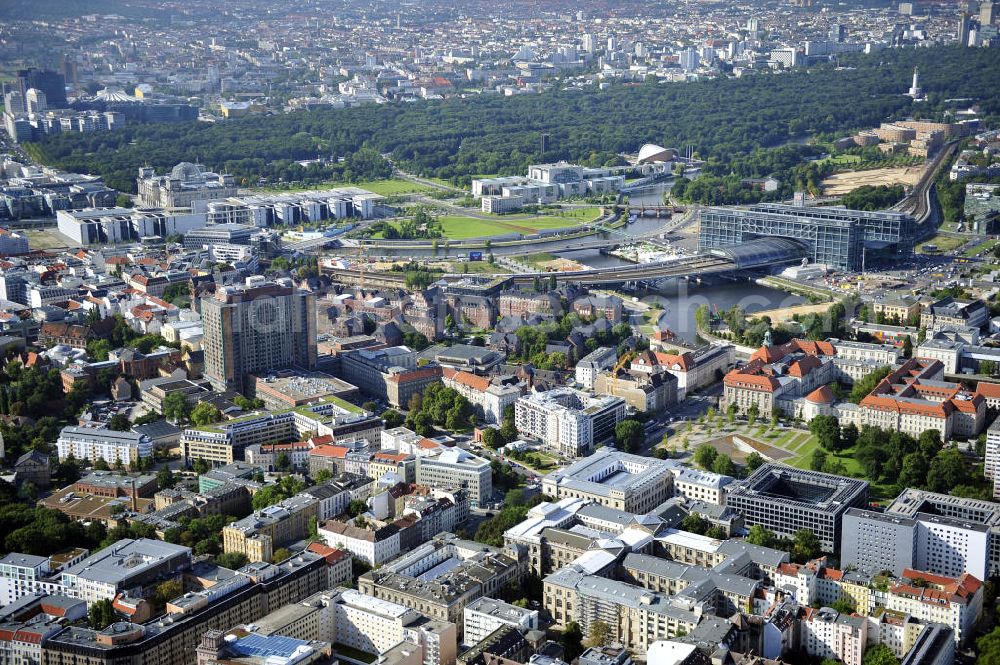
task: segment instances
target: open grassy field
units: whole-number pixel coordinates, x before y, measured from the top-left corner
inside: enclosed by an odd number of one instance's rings
[[[29,243],[30,250],[46,250],[56,248],[60,248],[71,247],[77,245],[72,240],[53,228],[51,229],[32,229],[21,231],[28,237]]]
[[[550,215],[528,218],[507,218],[500,216],[482,219],[458,215],[445,215],[438,218],[445,236],[451,239],[464,239],[518,233],[527,235],[543,230],[564,228],[593,221],[600,216],[600,208],[576,208],[561,212],[558,216]]]
[[[933,245],[938,248],[934,253],[950,253],[969,240],[963,237],[939,234],[923,243],[919,243],[915,249],[915,253],[929,253],[924,251],[924,245]]]
[[[831,156],[818,160],[813,160],[818,163],[831,163],[838,166],[848,166],[858,164],[862,162],[862,158],[860,155],[840,154],[842,155]]]
[[[970,258],[978,256],[981,253],[987,252],[993,249],[1000,241],[992,239],[989,239],[966,250],[963,255]]]

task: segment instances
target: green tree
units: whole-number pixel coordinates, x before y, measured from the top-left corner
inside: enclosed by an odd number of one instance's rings
[[[695,450],[694,457],[694,462],[704,469],[711,470],[716,458],[719,456],[715,448],[708,444],[702,444]]]
[[[505,444],[498,428],[489,427],[483,430],[482,436],[483,444],[488,447],[495,450]]]
[[[131,430],[131,423],[126,415],[121,413],[116,413],[111,418],[108,425],[110,430],[123,432]]]
[[[193,464],[193,469],[196,473],[200,475],[209,472],[210,467],[209,463],[202,458],[197,458]]]
[[[102,630],[115,621],[116,616],[111,599],[103,599],[92,604],[89,610],[89,622],[92,629],[97,630]]]
[[[735,476],[736,472],[735,465],[729,457],[724,455],[717,455],[712,464],[712,471],[717,474],[729,476]]]
[[[751,473],[764,464],[766,460],[758,453],[755,451],[749,454],[746,459],[745,462],[747,469]]]
[[[354,499],[349,503],[347,513],[352,517],[356,517],[363,513],[367,510],[367,504],[363,501],[358,499]]]
[[[746,537],[746,542],[752,544],[767,547],[772,547],[775,543],[777,538],[775,533],[758,524],[751,526]]]
[[[402,426],[406,419],[397,411],[393,409],[387,409],[381,413],[381,417],[383,420],[385,429],[391,429]]]
[[[810,469],[817,471],[822,471],[826,465],[828,458],[827,453],[821,448],[816,448],[813,452],[810,461]]]
[[[853,614],[856,610],[856,602],[849,596],[843,595],[837,600],[829,605],[831,608],[842,614]]]
[[[929,466],[927,460],[921,452],[913,452],[904,456],[902,462],[902,468],[898,481],[900,485],[904,487],[923,488],[926,483]]]
[[[792,553],[796,560],[801,561],[807,561],[812,559],[819,555],[821,550],[819,539],[812,530],[805,528],[797,531],[794,535]]]
[[[883,366],[874,370],[857,381],[853,386],[850,395],[850,402],[859,403],[865,397],[886,377],[892,372],[892,368],[888,366]]]
[[[862,661],[862,665],[900,665],[900,661],[886,644],[877,644],[870,647],[866,650]],[[986,659],[978,661],[984,663],[989,663],[1000,662]],[[996,654],[1000,658],[1000,651]],[[979,657],[983,658],[981,652]],[[980,637],[980,642],[984,639]]]
[[[859,436],[859,431],[857,427],[854,423],[849,423],[841,428],[840,440],[842,449],[846,449],[853,448],[857,443]]]
[[[612,632],[611,626],[602,620],[596,620],[591,622],[588,633],[588,637],[585,644],[589,647],[599,648],[607,645],[617,637]]]
[[[177,423],[186,421],[190,415],[191,409],[183,393],[176,391],[168,394],[162,401],[162,414],[168,420]]]
[[[954,447],[939,451],[929,463],[926,476],[926,484],[928,489],[935,492],[947,493],[963,483],[969,476],[963,455]]]
[[[154,602],[161,607],[169,601],[183,594],[183,588],[181,583],[175,580],[167,580],[157,585],[154,595]]]
[[[748,408],[747,415],[747,421],[749,426],[753,427],[759,417],[759,408],[755,402]]]
[[[562,633],[560,641],[564,650],[563,659],[567,662],[571,662],[577,658],[583,651],[583,646],[584,636],[578,623],[574,621],[569,621]]]
[[[679,527],[681,530],[697,534],[702,535],[709,529],[710,523],[702,517],[695,513],[690,513],[680,522]]]
[[[280,563],[292,557],[293,553],[286,548],[279,548],[273,552],[272,559],[272,563]]]
[[[617,447],[626,452],[632,453],[640,449],[644,441],[644,429],[641,423],[630,419],[626,419],[616,424],[615,429],[615,440]]]
[[[326,482],[332,478],[333,474],[331,470],[327,469],[322,469],[317,472],[315,479],[316,484],[322,484]]]
[[[822,448],[828,451],[838,451],[841,447],[839,420],[835,416],[823,415],[816,415],[809,423],[809,429],[812,434],[816,436],[819,443]]]
[[[159,489],[165,489],[172,488],[175,484],[175,479],[173,474],[169,468],[161,468],[156,475],[157,485]]]
[[[193,423],[198,426],[204,426],[215,423],[222,419],[222,415],[218,408],[214,404],[207,402],[199,402],[191,411],[190,418]]]
[[[226,552],[221,554],[216,555],[215,560],[218,565],[227,568],[234,570],[238,570],[249,563],[247,556],[245,554],[237,552]]]

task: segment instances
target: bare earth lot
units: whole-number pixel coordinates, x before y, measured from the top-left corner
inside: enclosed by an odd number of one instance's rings
[[[871,186],[901,184],[913,186],[917,183],[924,170],[924,166],[886,168],[840,173],[834,174],[822,182],[824,196],[836,196],[846,194],[855,189],[864,185],[873,185]]]

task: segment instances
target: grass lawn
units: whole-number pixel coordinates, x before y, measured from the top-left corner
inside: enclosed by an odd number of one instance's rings
[[[458,240],[472,238],[518,233],[527,235],[535,233],[541,230],[567,228],[586,221],[596,219],[600,212],[596,209],[583,209],[597,212],[590,218],[585,214],[578,214],[563,216],[543,216],[524,220],[508,219],[498,215],[495,219],[481,219],[457,215],[446,215],[438,217],[444,234],[448,238]]]
[[[75,245],[71,240],[54,229],[28,229],[19,231],[27,236],[31,250],[45,250],[55,248],[63,248]]]
[[[949,253],[968,241],[968,238],[959,237],[947,235],[939,234],[929,240],[919,244],[915,249],[915,253]],[[923,248],[927,245],[935,245],[938,249],[934,252],[925,252]]]
[[[542,252],[540,253],[533,253],[519,258],[524,262],[532,266],[538,266],[544,263],[555,260],[557,258],[555,255],[548,253]]]
[[[820,160],[815,160],[819,163],[831,163],[835,165],[845,165],[843,166],[859,164],[862,162],[862,157],[858,155],[842,154],[840,155],[833,156]]]
[[[989,239],[965,251],[963,255],[970,258],[975,257],[982,252],[986,252],[993,249],[1000,241]]]
[[[521,464],[530,468],[544,475],[557,468],[559,463],[557,459],[545,453],[534,451],[527,454],[526,458],[517,460]],[[536,458],[539,463],[541,464],[536,464]]]
[[[470,274],[489,274],[510,273],[509,269],[496,264],[492,264],[487,261],[469,261],[465,262],[456,262],[451,265],[454,272]]]

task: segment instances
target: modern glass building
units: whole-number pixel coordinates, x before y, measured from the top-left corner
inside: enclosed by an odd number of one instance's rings
[[[700,231],[699,248],[703,250],[729,247],[768,237],[794,238],[808,245],[810,261],[827,265],[838,270],[862,270],[865,264],[887,257],[912,253],[913,218],[902,213],[891,211],[870,212],[834,207],[804,207],[780,204],[759,204],[744,208],[715,207],[703,209],[700,213]]]

